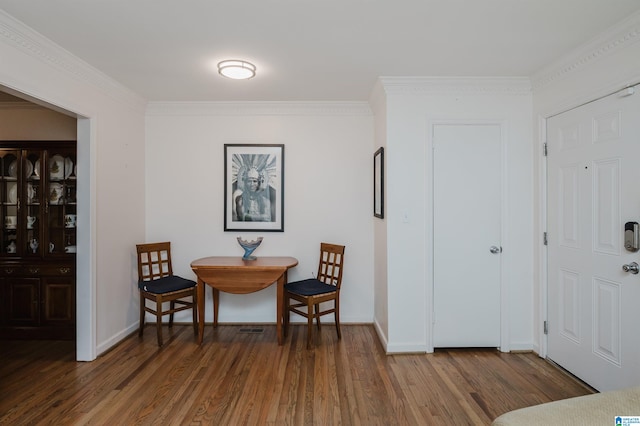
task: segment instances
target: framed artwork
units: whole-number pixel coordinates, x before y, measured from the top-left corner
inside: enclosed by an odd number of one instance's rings
[[[284,232],[284,144],[224,144],[224,231],[263,231]]]
[[[384,218],[384,148],[380,147],[374,154],[374,216],[380,218]]]

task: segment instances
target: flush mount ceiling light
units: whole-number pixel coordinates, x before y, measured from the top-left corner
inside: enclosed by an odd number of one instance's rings
[[[248,62],[240,60],[226,60],[218,63],[218,72],[223,76],[234,79],[249,79],[255,76],[256,72],[256,66]]]

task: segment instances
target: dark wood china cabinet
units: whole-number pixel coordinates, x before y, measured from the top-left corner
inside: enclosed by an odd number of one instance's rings
[[[75,339],[76,249],[76,225],[77,221],[76,186],[76,141],[0,141],[0,339]]]

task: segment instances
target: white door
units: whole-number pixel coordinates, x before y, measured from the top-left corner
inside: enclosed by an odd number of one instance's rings
[[[433,230],[434,282],[434,322],[433,327],[434,347],[500,347],[501,193],[501,130],[498,124],[474,125],[443,124],[433,126],[433,160],[434,196],[433,200],[434,218]]]
[[[548,168],[548,357],[601,392],[640,384],[640,276],[623,270],[623,266],[640,261],[640,252],[627,251],[624,246],[624,226],[626,222],[640,222],[640,94],[631,95],[624,91],[550,118],[547,124]]]

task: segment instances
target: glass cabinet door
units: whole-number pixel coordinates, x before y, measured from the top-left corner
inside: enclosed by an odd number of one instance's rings
[[[47,190],[46,209],[48,224],[47,232],[48,236],[47,246],[45,247],[47,255],[55,255],[76,253],[76,234],[77,216],[76,193],[76,157],[75,150],[61,150],[57,151],[49,151],[47,157]]]
[[[24,175],[26,179],[26,190],[24,196],[26,203],[26,213],[24,217],[21,221],[24,237],[24,251],[26,256],[39,256],[41,252],[41,246],[43,239],[42,221],[43,216],[42,189],[43,176],[42,173],[43,151],[26,151],[24,166]]]
[[[17,237],[18,229],[19,205],[19,189],[18,176],[20,165],[20,151],[16,150],[4,150],[0,152],[0,169],[2,172],[0,187],[0,197],[2,208],[1,216],[2,224],[2,245],[0,251],[3,255],[12,256],[16,256],[19,250]]]

